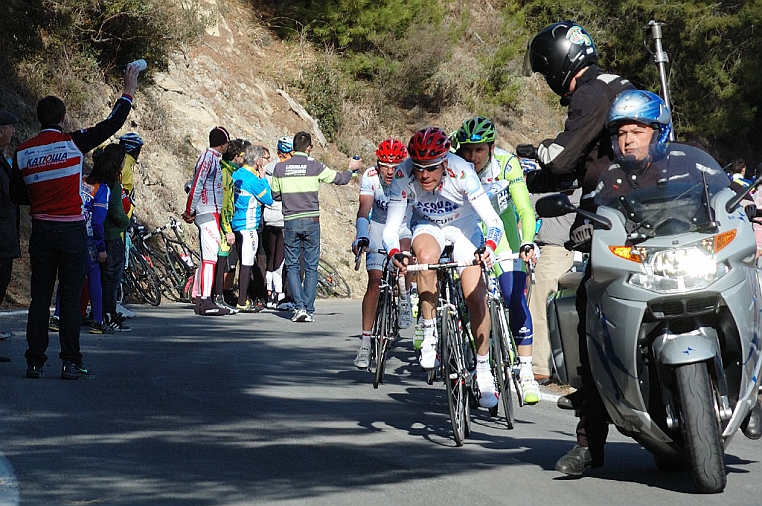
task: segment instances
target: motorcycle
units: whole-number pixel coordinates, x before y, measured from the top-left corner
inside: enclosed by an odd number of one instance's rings
[[[664,471],[691,468],[696,488],[701,493],[721,492],[726,484],[723,452],[738,429],[747,423],[757,403],[762,362],[760,351],[760,320],[762,316],[762,280],[755,266],[756,245],[750,220],[757,209],[738,206],[745,194],[737,194],[729,188],[730,181],[710,155],[689,146],[668,144],[668,150],[653,167],[632,169],[624,162],[612,164],[601,176],[596,192],[596,212],[575,208],[563,194],[541,198],[535,207],[542,218],[577,213],[594,225],[590,240],[590,275],[587,285],[586,337],[592,374],[611,421],[621,433],[634,439],[653,455],[657,466]],[[578,374],[577,328],[568,317],[575,304],[566,290],[550,306],[549,325],[557,343],[553,356],[562,379],[575,386],[581,385]],[[762,163],[753,186],[762,182]],[[631,177],[630,169],[639,172],[639,179]]]

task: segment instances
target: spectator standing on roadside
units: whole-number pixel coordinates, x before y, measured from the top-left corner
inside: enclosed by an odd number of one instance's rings
[[[124,90],[107,119],[93,127],[69,133],[62,132],[67,108],[59,97],[47,96],[39,101],[36,111],[43,130],[38,135],[20,145],[15,156],[11,182],[11,196],[16,204],[29,204],[32,221],[32,230],[29,243],[31,266],[31,300],[27,323],[26,378],[41,378],[49,342],[48,329],[50,304],[56,279],[58,277],[61,302],[61,312],[59,338],[61,348],[59,356],[63,362],[61,379],[77,379],[95,376],[83,365],[80,347],[80,293],[84,278],[87,249],[87,235],[82,208],[81,189],[83,155],[108,139],[123,125],[130,111],[139,73],[137,64],[127,64],[124,78]]]
[[[201,154],[196,163],[185,209],[181,217],[188,223],[195,223],[199,229],[201,256],[201,265],[198,273],[200,294],[195,303],[195,314],[207,316],[218,316],[230,314],[228,309],[217,305],[211,298],[220,241],[220,217],[223,201],[222,177],[220,163],[222,154],[227,151],[230,140],[227,130],[221,127],[214,127],[209,134],[209,147]]]
[[[235,270],[235,264],[237,260],[235,244],[235,234],[232,228],[232,222],[234,214],[233,175],[242,165],[244,161],[244,149],[245,141],[241,138],[230,141],[227,151],[222,156],[220,163],[222,176],[223,200],[220,216],[220,225],[221,233],[213,291],[214,301],[218,306],[223,307],[233,312],[237,312],[234,306],[225,299],[226,274]],[[233,255],[233,263],[231,266],[231,251]]]
[[[126,151],[120,179],[120,187],[121,195],[116,195],[122,199],[124,210],[128,219],[132,217],[134,210],[134,198],[135,194],[134,183],[134,167],[137,163],[144,143],[142,138],[137,133],[131,132],[120,136],[119,143]],[[122,314],[124,318],[132,318],[136,316],[136,313],[125,307],[121,303],[117,303],[116,307],[116,311]],[[106,261],[106,265],[111,263],[111,252],[108,253],[109,243],[107,231],[107,250],[109,257]],[[125,255],[127,255],[126,249],[119,257],[124,262]],[[123,234],[120,233],[121,244],[125,245]],[[109,209],[109,216],[113,216],[110,202]],[[119,281],[115,286],[115,291],[121,281],[121,275],[120,273]],[[114,193],[114,188],[112,185],[112,200],[115,199]],[[120,232],[124,232],[129,226],[129,224]],[[122,265],[121,274],[124,269]],[[102,276],[102,283],[105,281]],[[107,222],[106,227],[110,225]],[[116,245],[115,241],[112,245]]]
[[[574,220],[574,214],[553,218],[542,218],[538,232],[535,236],[535,242],[539,248],[540,254],[534,269],[534,284],[529,302],[529,308],[532,315],[534,331],[533,365],[536,380],[543,383],[550,381],[552,374],[551,350],[547,319],[547,302],[549,297],[558,291],[558,279],[572,268],[574,261],[574,253],[563,246],[569,239],[569,232]],[[570,201],[578,207],[582,189],[576,189],[570,196]],[[533,207],[538,199],[548,194],[530,194]]]
[[[0,160],[0,305],[3,301],[12,276],[13,259],[20,257],[19,232],[19,207],[11,201],[9,186],[12,168],[4,152],[16,130],[14,129],[19,120],[8,111],[0,110]],[[12,334],[0,328],[0,341],[9,338]],[[0,356],[0,362],[7,362],[11,360],[7,357]]]
[[[294,299],[296,310],[291,320],[295,322],[314,322],[314,306],[317,282],[317,270],[320,254],[320,232],[318,191],[321,182],[343,185],[347,184],[355,173],[362,167],[362,160],[356,157],[349,161],[349,169],[341,174],[327,167],[310,156],[313,147],[310,133],[300,132],[294,136],[294,152],[291,159],[277,163],[273,171],[272,188],[274,199],[281,201],[284,220],[285,265],[290,293]],[[300,280],[300,260],[303,256],[305,272],[304,280]]]
[[[236,309],[243,312],[259,312],[248,296],[250,283],[259,243],[259,236],[258,231],[261,221],[261,209],[263,204],[268,205],[273,203],[271,189],[264,176],[264,150],[262,146],[250,145],[244,149],[244,162],[241,168],[233,174],[234,213],[232,221],[232,228],[235,233],[236,244],[240,260],[239,283],[239,295]]]
[[[276,309],[285,297],[283,278],[283,271],[285,254],[283,236],[284,222],[282,210],[282,202],[276,200],[270,205],[263,208],[263,223],[262,242],[266,253],[267,263],[265,281],[268,296],[267,305],[268,309]],[[285,136],[277,140],[276,154],[279,160],[273,160],[265,165],[265,176],[268,182],[272,186],[273,171],[277,163],[290,159],[293,151],[293,136]]]
[[[126,252],[123,234],[130,226],[130,221],[123,197],[125,193],[119,178],[125,173],[122,163],[127,164],[129,154],[125,154],[124,145],[121,141],[118,145],[113,144],[105,146],[99,157],[94,152],[94,159],[104,157],[103,161],[97,160],[97,164],[104,163],[107,167],[107,173],[115,167],[123,167],[116,178],[109,178],[108,182],[111,192],[106,219],[104,223],[104,233],[107,257],[105,262],[100,264],[104,316],[109,315],[110,330],[126,332],[132,329],[124,323],[124,319],[129,316],[123,312],[123,308],[117,302],[117,292],[123,278]]]

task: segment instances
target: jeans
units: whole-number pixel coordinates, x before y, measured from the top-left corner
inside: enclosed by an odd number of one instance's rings
[[[87,248],[87,233],[84,221],[70,222],[59,222],[33,219],[29,247],[31,266],[31,301],[28,314],[27,327],[27,336],[28,348],[25,354],[28,365],[42,366],[47,358],[45,352],[49,343],[48,327],[51,301],[56,279],[58,277],[61,306],[59,327],[60,359],[79,365],[83,362],[80,350],[80,297],[85,275]]]
[[[316,295],[317,277],[317,268],[320,256],[320,227],[319,218],[302,218],[286,221],[284,227],[285,266],[287,273],[287,282],[297,310],[302,309],[311,314],[315,311],[314,303]],[[303,283],[300,277],[300,259],[303,255],[305,273]]]
[[[103,314],[111,313],[116,311],[118,289],[123,277],[125,262],[125,245],[121,238],[106,241],[107,260],[100,265],[101,275],[101,282],[103,298]]]

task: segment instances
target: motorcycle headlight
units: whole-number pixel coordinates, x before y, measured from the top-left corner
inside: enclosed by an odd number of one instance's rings
[[[729,243],[732,239],[721,244],[715,244],[721,239],[727,239],[723,237],[716,236],[681,248],[673,249],[666,249],[610,247],[611,252],[620,257],[639,263],[644,266],[645,273],[631,273],[628,278],[628,283],[657,293],[680,293],[703,289],[718,280],[729,271],[729,266],[725,263],[716,261],[714,253]]]

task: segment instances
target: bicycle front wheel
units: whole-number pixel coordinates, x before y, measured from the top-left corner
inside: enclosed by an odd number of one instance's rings
[[[389,303],[386,290],[382,290],[378,302],[375,320],[373,326],[372,334],[373,342],[373,352],[375,363],[375,373],[373,383],[374,388],[378,388],[379,384],[383,383],[383,377],[385,366],[387,347],[388,320],[387,316],[388,306]]]
[[[498,385],[501,403],[503,407],[503,413],[506,419],[508,429],[514,429],[514,413],[511,390],[512,376],[511,358],[504,352],[504,345],[510,338],[509,330],[502,303],[498,301],[491,300],[489,303],[491,322],[491,334],[492,366],[495,379]],[[493,416],[497,414],[497,407],[494,412]]]
[[[146,302],[154,306],[160,305],[161,299],[161,293],[156,275],[146,261],[135,249],[131,249],[130,252],[129,266],[125,273],[129,280],[132,286],[141,296]]]
[[[452,309],[445,307],[443,311],[442,320],[442,359],[444,366],[444,377],[447,393],[449,410],[454,439],[457,446],[462,446],[468,431],[469,402],[466,379],[465,359],[463,351],[463,342],[457,314]]]

